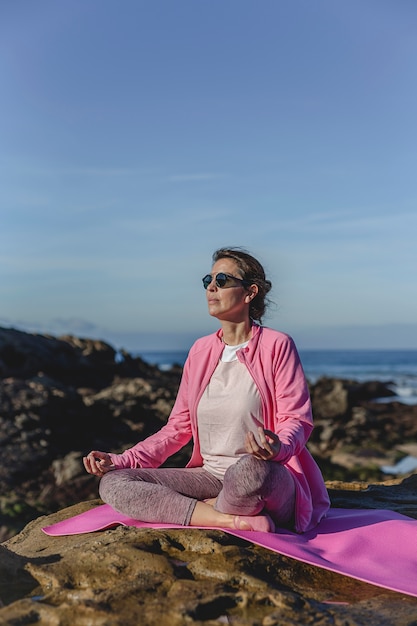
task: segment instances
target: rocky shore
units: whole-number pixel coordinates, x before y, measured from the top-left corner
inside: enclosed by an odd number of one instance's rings
[[[47,537],[40,528],[86,510],[100,502],[91,500],[30,522],[23,531],[0,546],[0,592],[4,605],[0,610],[0,624],[7,626],[30,624],[69,626],[79,625],[126,626],[218,626],[222,624],[241,626],[298,626],[302,625],[337,626],[416,626],[417,598],[393,592],[293,560],[217,530],[186,529],[178,530],[155,530],[120,527],[98,533],[61,537]],[[400,482],[352,490],[349,485],[334,484],[331,490],[333,503],[343,502],[343,506],[380,506],[394,503],[397,510],[417,516],[417,475]],[[395,567],[395,563],[388,563],[386,567]]]
[[[97,534],[53,539],[42,534],[39,528],[97,504],[97,480],[84,472],[80,458],[91,449],[121,451],[159,429],[168,417],[179,384],[181,367],[165,372],[125,353],[119,355],[105,342],[68,336],[60,338],[0,328],[0,437],[3,462],[0,467],[0,581],[0,624],[159,624],[215,624],[224,623],[270,626],[277,624],[416,624],[417,600],[392,593],[296,562],[216,531],[153,531],[122,528]],[[392,394],[388,386],[377,381],[362,384],[349,380],[322,379],[310,386],[316,427],[308,445],[325,475],[333,506],[360,508],[389,508],[417,518],[417,475],[395,476],[388,481],[380,468],[384,465],[393,465],[417,444],[417,407],[395,402],[381,403],[376,400]],[[186,464],[189,449],[169,460],[170,465]]]

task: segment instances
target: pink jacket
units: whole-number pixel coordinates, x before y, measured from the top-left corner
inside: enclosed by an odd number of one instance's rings
[[[253,324],[251,339],[247,347],[237,351],[238,359],[246,365],[258,388],[261,398],[265,427],[278,435],[281,442],[280,453],[273,459],[287,467],[296,481],[296,505],[295,526],[296,532],[303,532],[314,527],[329,509],[329,498],[320,470],[305,445],[313,428],[311,404],[306,380],[294,342],[287,334]],[[116,468],[159,467],[170,456],[179,450],[193,438],[194,444],[192,455],[187,467],[202,466],[203,461],[201,456],[197,428],[197,405],[217,365],[224,346],[221,339],[222,330],[201,338],[194,343],[186,361],[177,397],[167,424],[159,431],[121,454],[110,454]]]

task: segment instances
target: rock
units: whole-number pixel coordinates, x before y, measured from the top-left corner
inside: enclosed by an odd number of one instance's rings
[[[84,472],[81,458],[92,449],[110,450],[120,452],[160,428],[166,421],[174,401],[181,373],[177,370],[165,372],[125,353],[116,363],[114,349],[103,342],[66,336],[58,339],[50,336],[34,335],[11,329],[0,329],[0,441],[2,448],[2,462],[0,469],[0,536],[20,530],[30,519],[83,499],[96,498],[98,483]],[[189,448],[170,462],[184,465],[188,461]]]
[[[63,380],[69,383],[82,382],[92,384],[102,384],[103,379],[112,380],[116,369],[115,358],[116,351],[109,345],[104,342],[67,336],[60,338],[50,336],[27,333],[13,329],[0,328],[0,376],[27,378],[33,376],[42,371],[56,379]]]
[[[315,455],[328,480],[343,475],[346,480],[383,479],[382,466],[394,464],[400,460],[404,454],[401,447],[406,443],[417,442],[417,405],[405,405],[395,401],[378,403],[377,398],[393,396],[388,384],[375,381],[361,383],[354,381],[323,378],[310,387],[315,425],[308,444],[310,451]]]
[[[2,448],[2,462],[0,469],[0,536],[4,539],[18,532],[31,519],[77,502],[97,498],[97,481],[85,473],[81,462],[82,456],[93,449],[120,452],[158,430],[167,420],[176,396],[182,368],[176,367],[166,373],[123,351],[118,353],[105,342],[68,336],[57,338],[0,328],[0,441]],[[308,446],[320,465],[326,480],[380,481],[385,478],[380,468],[384,466],[396,467],[405,454],[403,445],[417,443],[417,406],[402,405],[398,402],[378,403],[374,399],[392,394],[388,384],[324,378],[310,386],[315,424]],[[166,466],[184,466],[190,457],[191,444],[166,462]]]
[[[322,377],[314,385],[310,385],[310,390],[315,416],[318,420],[330,418],[341,418],[349,414],[354,406],[360,405],[364,402],[378,398],[388,398],[396,395],[391,388],[392,383],[383,383],[379,381],[372,381],[360,382],[351,380],[337,379]]]
[[[244,626],[270,626],[320,624],[359,626],[410,625],[415,622],[417,598],[391,592],[287,558],[218,530],[183,529],[177,530],[155,530],[120,527],[102,532],[64,537],[49,537],[41,532],[41,527],[83,512],[101,502],[97,500],[79,504],[31,522],[17,535],[0,545],[0,596],[4,604],[0,611],[0,623],[6,626],[20,624],[57,624],[64,626],[87,624],[114,626],[170,626],[191,624],[209,626],[222,623]],[[330,488],[333,503],[361,508],[371,505],[388,508],[393,502],[397,510],[417,512],[416,477],[400,483],[393,481],[383,485],[356,485],[354,489]]]
[[[311,396],[317,418],[322,419],[337,417],[345,415],[348,411],[350,407],[348,388],[346,381],[326,378],[320,378],[317,382],[311,389]]]
[[[393,593],[288,559],[217,530],[154,530],[119,528],[95,534],[57,538],[46,537],[39,528],[96,506],[97,480],[84,472],[81,456],[92,449],[120,451],[159,429],[169,416],[182,372],[179,366],[166,373],[124,352],[119,355],[106,343],[86,339],[33,335],[10,329],[0,329],[0,441],[3,449],[0,470],[0,566],[0,624],[119,625],[169,625],[233,623],[237,625],[266,626],[300,624],[371,625],[395,624],[399,626],[415,622],[417,599]],[[382,475],[376,463],[394,465],[403,454],[412,454],[417,442],[417,407],[393,402],[382,404],[374,400],[390,393],[385,384],[322,379],[311,387],[316,427],[308,444],[327,478],[341,478],[327,483],[333,506],[352,508],[389,508],[417,518],[417,476],[381,482]],[[190,446],[166,464],[183,466],[190,455]]]
[[[82,469],[82,455],[79,453],[74,451],[67,454],[64,458],[59,458],[53,461],[51,467],[55,480],[55,484],[59,487],[78,478]]]
[[[404,479],[393,479],[374,484],[365,482],[361,483],[348,483],[340,481],[330,481],[326,483],[331,500],[333,506],[340,508],[350,508],[389,509],[410,517],[417,519],[417,473]]]
[[[8,378],[0,381],[0,440],[2,448],[2,463],[0,467],[0,486],[3,491],[19,482],[23,481],[46,468],[56,457],[69,451],[77,444],[87,443],[83,428],[87,419],[87,412],[81,398],[74,389],[63,386],[62,384],[47,377],[39,376],[27,380]]]

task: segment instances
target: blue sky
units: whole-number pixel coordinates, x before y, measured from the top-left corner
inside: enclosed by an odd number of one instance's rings
[[[126,349],[187,348],[195,337],[218,327],[208,315],[200,278],[210,269],[212,251],[223,245],[244,246],[262,261],[273,284],[274,305],[264,323],[292,334],[301,348],[417,347],[417,232],[416,121],[417,99],[417,4],[412,0],[314,0],[146,0],[70,0],[4,0],[0,7],[0,78],[2,87],[0,126],[0,324],[33,331],[99,337]]]

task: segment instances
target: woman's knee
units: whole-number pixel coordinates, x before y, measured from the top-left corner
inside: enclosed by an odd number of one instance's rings
[[[122,470],[115,470],[104,474],[100,481],[99,486],[99,493],[100,497],[103,501],[107,503],[111,503],[121,487],[120,483],[126,480],[125,472]]]
[[[248,454],[240,458],[236,463],[229,467],[225,474],[224,481],[225,485],[233,486],[237,493],[242,492],[242,495],[253,493],[257,493],[262,490],[263,486],[268,479],[270,469],[268,463],[253,456]]]

